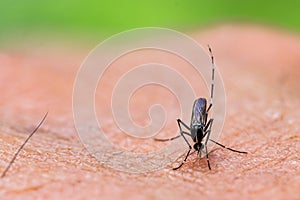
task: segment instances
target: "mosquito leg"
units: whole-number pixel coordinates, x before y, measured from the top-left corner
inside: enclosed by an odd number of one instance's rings
[[[207,124],[204,129],[204,132],[206,132],[210,125],[211,124],[213,123],[213,118],[211,118]],[[205,138],[205,135],[204,136]]]
[[[209,170],[211,170],[210,162],[209,160],[208,153],[207,144],[210,136],[212,124],[213,124],[213,118],[212,120],[211,118],[209,122],[211,122],[207,124],[210,125],[206,127],[209,127],[205,134],[205,135],[207,134],[206,140],[205,142],[205,146],[204,144],[205,148],[206,158]]]
[[[210,161],[209,162],[208,152],[207,145],[205,145],[206,157],[207,162],[209,170],[211,170]]]
[[[212,104],[211,102],[206,112],[207,113],[208,113],[212,106]]]
[[[177,119],[178,125],[180,130],[180,134],[181,134],[185,141],[188,145],[189,146],[189,150],[188,153],[187,153],[185,158],[179,166],[175,168],[172,169],[175,170],[176,170],[180,168],[186,161],[189,155],[191,150],[192,150],[192,148],[190,144],[184,135],[185,134],[190,136],[192,135],[186,132],[182,131],[181,124],[182,124],[187,128],[190,130],[190,128],[183,122],[179,119]]]
[[[178,125],[180,130],[180,134],[181,134],[185,141],[188,145],[191,150],[192,148],[190,144],[184,135],[185,134],[190,136],[192,135],[186,132],[182,131],[181,124],[180,126],[181,122],[185,127],[187,125],[184,123],[179,119],[177,119]]]
[[[188,153],[187,153],[185,158],[182,162],[178,167],[173,168],[173,170],[176,170],[182,167],[182,166],[186,161],[188,157],[190,154],[190,152],[192,149],[190,146],[189,149]]]
[[[222,147],[223,148],[227,149],[234,152],[240,153],[247,154],[247,152],[236,150],[225,146],[213,140],[209,139],[210,141]]]
[[[182,136],[184,135],[182,134],[185,134],[189,136],[191,136],[191,134],[187,132],[183,131],[182,132],[181,124],[186,128],[189,130],[191,129],[183,122],[179,119],[177,119],[177,121],[180,131],[180,135],[176,136],[172,138],[164,139],[158,139],[154,138],[155,141],[165,142],[167,141],[171,141],[176,139]]]
[[[191,137],[191,134],[182,130],[181,123],[186,129],[190,130],[190,129],[184,122],[179,119],[177,119],[178,126],[180,130],[180,135],[176,136],[172,138],[166,139],[154,139],[154,140],[163,142],[168,141],[170,141],[178,138],[182,136],[189,147],[189,149],[186,155],[184,160],[182,162],[178,167],[173,168],[173,170],[176,170],[180,168],[186,161],[188,157],[189,156],[192,149],[192,147],[186,138],[185,135],[187,135]]]
[[[205,138],[205,137],[208,133],[209,131],[207,129],[211,130],[211,127],[214,119],[212,117],[207,124],[204,129],[204,133],[205,131],[203,138]],[[209,135],[206,139],[206,141],[208,137],[209,139]]]
[[[163,142],[175,140],[176,139],[182,137],[181,133],[180,135],[178,135],[172,138],[162,139],[160,139],[154,138],[155,141]],[[190,136],[192,135],[184,131],[182,131],[182,133]]]
[[[176,139],[180,137],[181,137],[181,135],[177,135],[177,136],[170,138],[164,139],[160,139],[154,138],[155,141],[166,142],[167,141],[171,141]]]
[[[190,130],[190,127],[185,124],[181,119],[177,119],[178,125],[180,129],[180,131],[182,131],[181,128],[180,124],[182,124],[186,129]]]

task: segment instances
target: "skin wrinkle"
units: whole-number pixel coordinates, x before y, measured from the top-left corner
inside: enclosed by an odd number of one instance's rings
[[[17,56],[14,51],[4,50],[9,67],[0,67],[6,79],[1,79],[0,89],[5,98],[1,99],[0,140],[0,171],[4,169],[13,154],[29,133],[46,108],[50,112],[46,122],[23,149],[5,178],[0,180],[0,199],[33,199],[88,199],[98,198],[109,199],[162,199],[236,199],[299,199],[297,192],[300,184],[299,161],[299,114],[297,108],[299,107],[298,78],[300,73],[299,66],[300,39],[291,34],[255,26],[243,27],[229,25],[214,28],[205,32],[193,33],[201,44],[209,43],[214,50],[216,61],[224,79],[227,96],[227,115],[222,134],[218,141],[226,146],[250,152],[245,156],[216,147],[209,155],[212,171],[208,170],[206,160],[197,158],[196,154],[192,155],[179,171],[170,170],[173,166],[179,164],[184,156],[180,158],[171,166],[159,171],[142,175],[121,173],[104,167],[85,149],[76,133],[72,120],[71,97],[73,83],[77,68],[89,50],[64,49],[60,47],[53,52],[49,51],[34,53],[22,56],[23,48]],[[140,144],[145,145],[143,150],[147,150],[147,145],[155,150],[164,144],[147,141],[148,143],[138,142],[133,145],[135,150]],[[23,76],[25,65],[35,76]],[[116,129],[108,123],[107,128],[112,136]],[[11,94],[6,86],[5,82],[11,82],[10,87],[16,91]],[[255,35],[255,40],[251,40],[251,35]],[[131,145],[132,140],[124,141]],[[23,62],[16,62],[20,57]],[[265,40],[259,42],[260,36]],[[48,57],[52,54],[56,59]],[[39,67],[42,63],[46,67]],[[241,44],[237,48],[236,43]],[[276,44],[282,47],[277,48]]]

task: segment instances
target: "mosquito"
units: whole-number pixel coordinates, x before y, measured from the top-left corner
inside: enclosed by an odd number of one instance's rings
[[[215,69],[214,62],[214,57],[210,46],[208,46],[209,51],[211,60],[212,74],[211,90],[210,99],[210,104],[206,110],[207,104],[207,100],[204,98],[199,98],[195,100],[193,105],[190,126],[184,123],[181,119],[177,119],[178,126],[180,130],[180,135],[167,139],[154,139],[154,140],[162,142],[170,141],[178,138],[183,137],[189,148],[184,160],[182,162],[178,167],[173,168],[173,170],[176,170],[182,167],[182,166],[186,161],[189,155],[191,155],[191,150],[194,149],[198,154],[199,158],[201,158],[201,152],[205,150],[206,157],[207,163],[209,170],[211,170],[210,161],[209,161],[207,145],[208,141],[212,142],[224,148],[237,153],[247,154],[247,152],[241,151],[236,150],[225,146],[211,139],[210,140],[210,135],[213,122],[213,118],[208,119],[209,110],[212,108],[213,104],[214,74]],[[186,138],[187,136],[191,137],[194,143],[193,148]],[[182,124],[189,132],[182,130]]]
[[[4,178],[4,177],[14,162],[20,152],[29,140],[37,131],[44,121],[48,114],[48,111],[44,116],[43,118],[37,126],[31,133],[19,148],[14,155],[12,159],[0,177],[0,178]]]

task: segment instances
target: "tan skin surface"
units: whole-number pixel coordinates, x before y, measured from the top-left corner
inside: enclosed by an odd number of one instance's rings
[[[8,47],[0,51],[0,89],[1,93],[0,104],[1,108],[0,125],[0,171],[4,170],[16,150],[38,123],[45,113],[50,111],[46,121],[25,147],[8,173],[0,182],[0,199],[58,199],[97,199],[219,199],[300,199],[300,159],[299,155],[300,89],[299,79],[300,75],[300,37],[289,33],[260,27],[227,25],[200,32],[189,34],[202,44],[210,44],[213,48],[216,61],[225,83],[227,98],[227,113],[226,122],[219,142],[232,148],[248,151],[248,155],[238,154],[217,147],[210,153],[211,171],[209,171],[205,159],[199,160],[194,153],[179,171],[171,171],[171,166],[159,171],[142,175],[135,175],[118,172],[101,166],[83,147],[75,130],[72,115],[72,86],[77,70],[89,49],[64,48],[55,46],[38,48],[20,47]],[[174,115],[173,127],[177,128]],[[178,158],[178,165],[182,158]]]

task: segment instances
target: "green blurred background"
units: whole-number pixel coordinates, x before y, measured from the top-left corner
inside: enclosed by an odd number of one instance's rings
[[[19,37],[32,34],[36,35],[48,33],[49,35],[66,34],[82,35],[91,33],[106,36],[132,28],[148,26],[157,26],[176,29],[178,30],[195,29],[217,23],[237,21],[242,22],[255,22],[274,25],[298,32],[300,29],[300,0],[287,0],[283,1],[269,0],[262,1],[258,0],[245,1],[239,0],[164,0],[154,0],[146,1],[138,0],[124,1],[120,0],[102,1],[88,1],[66,0],[54,1],[46,0],[42,1],[30,0],[17,1],[5,0],[0,0],[0,40],[2,41],[9,37]]]

